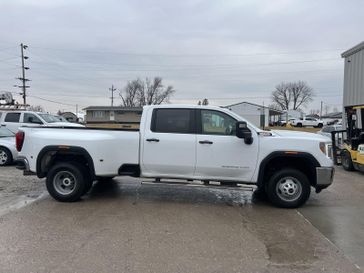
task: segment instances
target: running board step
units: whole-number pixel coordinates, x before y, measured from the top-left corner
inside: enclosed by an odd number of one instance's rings
[[[257,187],[253,185],[247,185],[239,184],[235,186],[229,186],[217,184],[206,184],[200,183],[173,181],[142,181],[141,184],[144,185],[170,185],[184,187],[208,188],[223,189],[235,190],[254,191]]]

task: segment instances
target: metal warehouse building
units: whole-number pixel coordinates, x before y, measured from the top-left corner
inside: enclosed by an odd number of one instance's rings
[[[348,106],[363,105],[364,103],[364,42],[361,43],[346,51],[340,55],[345,59],[344,72],[344,84],[343,105],[344,107]]]
[[[340,55],[345,58],[344,71],[344,79],[343,106],[345,111],[343,111],[343,115],[347,114],[350,108],[356,109],[358,111],[363,111],[364,101],[364,42],[361,43],[346,51]],[[343,122],[346,120],[343,116]],[[360,117],[361,115],[357,115]]]

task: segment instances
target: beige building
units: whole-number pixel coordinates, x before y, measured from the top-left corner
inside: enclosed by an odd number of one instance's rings
[[[86,112],[85,121],[87,127],[100,128],[109,128],[132,129],[137,129],[139,128],[142,112],[142,108],[136,107],[123,107],[101,106],[90,106],[84,109]]]

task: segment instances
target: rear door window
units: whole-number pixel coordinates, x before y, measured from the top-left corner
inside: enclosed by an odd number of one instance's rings
[[[20,119],[20,113],[7,113],[4,121],[7,122],[9,122],[18,123]]]
[[[151,128],[152,132],[167,133],[180,133],[185,134],[194,133],[194,109],[156,109],[153,113],[153,120]]]

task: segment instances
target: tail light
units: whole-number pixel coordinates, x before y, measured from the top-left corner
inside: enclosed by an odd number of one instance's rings
[[[20,152],[23,146],[25,134],[23,131],[18,131],[16,134],[16,148],[18,152]]]

